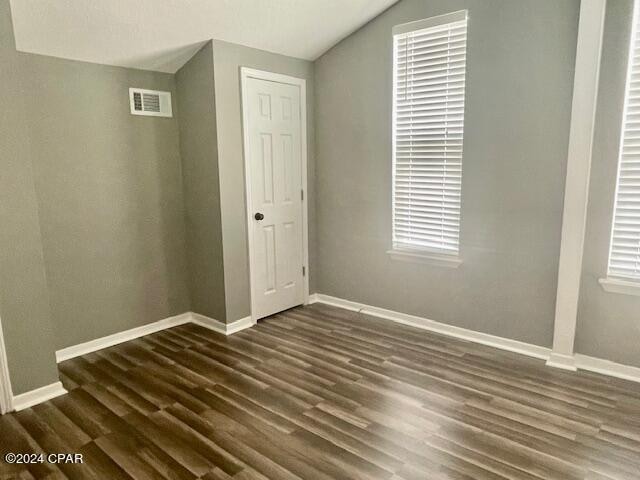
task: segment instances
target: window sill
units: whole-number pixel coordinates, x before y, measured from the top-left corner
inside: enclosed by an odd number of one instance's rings
[[[450,268],[457,268],[462,264],[462,260],[457,256],[435,253],[424,251],[414,251],[393,249],[386,252],[388,253],[392,260],[408,262],[423,263]]]
[[[598,279],[601,286],[606,292],[620,294],[632,295],[636,296],[640,296],[640,282],[628,281],[609,277]]]

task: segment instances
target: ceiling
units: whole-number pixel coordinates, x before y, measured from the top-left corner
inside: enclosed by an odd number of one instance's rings
[[[11,0],[17,50],[21,51],[104,64],[174,73],[194,54],[205,41],[213,38],[303,59],[313,60],[398,0]]]

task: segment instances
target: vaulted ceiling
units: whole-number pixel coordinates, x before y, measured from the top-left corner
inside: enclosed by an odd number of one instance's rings
[[[394,4],[397,0],[11,0],[17,50],[90,62],[173,73],[182,66],[205,41],[213,38],[299,58],[313,60],[339,41]]]

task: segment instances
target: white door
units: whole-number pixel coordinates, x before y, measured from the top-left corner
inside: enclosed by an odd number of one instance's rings
[[[244,75],[243,80],[243,95],[246,173],[248,177],[247,187],[250,257],[252,293],[252,318],[256,320],[303,303],[305,294],[303,268],[304,263],[303,242],[303,169],[301,97],[301,86]]]

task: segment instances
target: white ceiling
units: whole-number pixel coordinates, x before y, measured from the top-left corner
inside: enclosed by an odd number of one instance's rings
[[[205,41],[214,38],[303,59],[313,60],[339,41],[396,2],[398,0],[11,0],[17,49],[21,51],[98,63],[174,73],[192,56]]]

